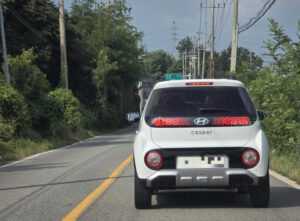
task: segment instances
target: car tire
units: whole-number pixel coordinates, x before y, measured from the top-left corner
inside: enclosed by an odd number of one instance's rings
[[[252,206],[258,208],[266,208],[269,206],[270,190],[269,173],[267,173],[266,179],[258,186],[254,186],[250,188],[250,195]]]
[[[135,171],[134,184],[134,193],[135,207],[138,209],[147,209],[151,208],[151,204],[152,196],[151,190],[146,188],[145,183],[140,180]]]

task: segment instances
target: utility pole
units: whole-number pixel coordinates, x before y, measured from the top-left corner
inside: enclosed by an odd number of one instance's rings
[[[215,73],[214,66],[214,37],[215,39],[214,32],[215,32],[214,28],[215,12],[215,0],[212,0],[212,26],[211,39],[211,43],[210,60],[210,78],[212,78],[213,79],[215,74],[214,71]]]
[[[107,0],[106,3],[107,7],[111,6],[110,5],[110,0]]]
[[[201,38],[200,34],[201,35],[200,31],[201,33],[201,29],[199,32],[198,43],[198,70],[197,75],[200,77],[201,70],[199,69],[201,68],[200,65],[200,36]]]
[[[178,39],[177,38],[177,34],[178,36],[177,32],[178,28],[176,27],[176,23],[177,22],[173,21],[173,27],[171,28],[172,34],[173,49],[173,53],[175,53],[176,47],[176,43]]]
[[[182,72],[183,78],[184,80],[185,76],[185,56],[186,55],[182,54],[182,70],[183,74]]]
[[[205,26],[204,41],[204,48],[203,53],[202,68],[202,79],[204,79],[204,75],[205,65],[206,51],[206,39],[207,33],[206,26]]]
[[[185,75],[185,79],[187,79],[187,75],[188,71],[187,66],[187,52],[185,49],[184,58],[184,63]]]
[[[7,57],[6,41],[5,37],[4,22],[2,7],[2,1],[0,0],[0,20],[1,32],[2,46],[2,50],[4,62],[4,70],[6,78],[6,82],[9,86],[10,84],[10,78],[8,66]]]
[[[60,38],[60,42],[61,60],[61,86],[65,87],[66,89],[70,88],[68,86],[68,70],[67,59],[66,40],[65,29],[64,10],[64,0],[59,0],[59,20]]]
[[[196,43],[196,38],[195,36],[194,47],[192,56],[193,66],[193,79],[196,79],[197,70],[196,69],[196,59],[197,61],[196,53],[196,49],[197,41]]]
[[[250,52],[250,65],[251,69],[253,65],[253,54],[251,50]]]
[[[230,71],[232,72],[236,72],[236,67],[237,53],[237,49],[238,31],[238,0],[234,0],[233,18],[233,23],[232,36],[232,40],[231,57],[231,66]]]

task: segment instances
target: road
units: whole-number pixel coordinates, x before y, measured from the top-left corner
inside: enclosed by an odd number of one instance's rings
[[[28,220],[32,221],[61,220],[65,217],[96,189],[107,180],[110,175],[132,152],[132,142],[135,134],[136,126],[131,127],[83,141],[79,143],[49,152],[0,168],[0,220]],[[271,176],[271,198],[270,209],[255,209],[251,207],[248,195],[240,195],[235,192],[214,190],[207,190],[183,192],[177,191],[160,193],[153,197],[153,209],[147,210],[135,210],[133,199],[133,166],[132,161],[108,188],[90,205],[80,214],[78,220],[148,220],[223,220],[249,220],[253,221],[266,220],[300,220],[300,192]]]

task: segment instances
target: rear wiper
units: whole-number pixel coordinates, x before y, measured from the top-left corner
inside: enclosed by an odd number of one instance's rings
[[[215,108],[199,108],[200,112],[233,112],[233,111],[229,109]]]

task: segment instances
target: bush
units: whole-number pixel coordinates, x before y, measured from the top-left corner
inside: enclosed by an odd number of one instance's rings
[[[8,56],[10,57],[8,59],[11,79],[11,83],[12,87],[22,93],[26,101],[28,109],[29,114],[31,119],[31,123],[34,129],[38,131],[42,128],[41,121],[43,114],[41,104],[41,99],[46,96],[49,90],[50,86],[45,74],[41,71],[37,65],[35,64],[36,56],[33,51],[33,48],[28,50],[23,50],[22,54],[15,57]],[[25,132],[27,132],[27,128]]]
[[[44,101],[43,108],[45,115],[47,123],[48,128],[46,129],[54,136],[62,135],[66,135],[71,132],[75,132],[81,129],[81,120],[82,116],[80,112],[80,103],[77,98],[75,98],[70,90],[62,89],[61,88],[50,92]]]
[[[11,124],[10,124],[6,122],[5,121],[0,114],[0,141],[7,141],[12,139],[14,134],[14,129]]]
[[[49,90],[50,86],[45,74],[39,69],[37,65],[34,64],[36,57],[33,52],[33,48],[28,50],[24,50],[21,55],[14,57],[14,58],[9,56],[8,63],[9,61],[9,67],[11,79],[11,85],[17,90],[22,93],[26,100],[31,101],[39,100],[41,97],[46,95]]]
[[[81,104],[80,107],[80,111],[82,116],[81,120],[81,124],[84,129],[96,129],[97,126],[96,121],[97,123],[97,119],[94,113],[85,106],[86,105]]]
[[[2,129],[8,135],[12,132],[10,131],[13,130],[13,133],[19,133],[26,124],[27,124],[28,120],[28,115],[27,106],[25,103],[24,97],[18,92],[11,87],[6,85],[0,85],[0,115],[2,119],[1,120],[2,124],[6,124],[8,125],[2,127]]]

